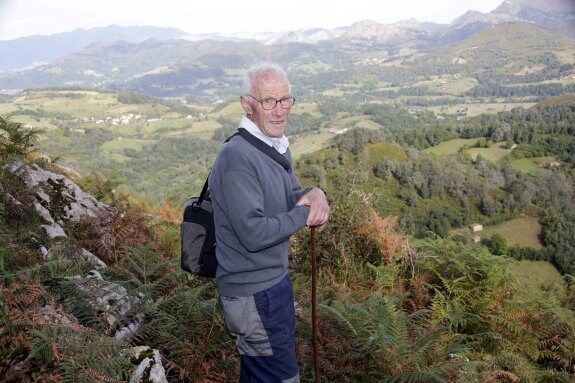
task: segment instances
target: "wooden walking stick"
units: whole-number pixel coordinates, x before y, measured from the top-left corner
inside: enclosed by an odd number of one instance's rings
[[[315,236],[315,227],[311,227],[311,244],[312,266],[312,324],[312,338],[313,356],[315,371],[315,383],[320,383],[320,371],[318,358],[317,339],[317,324],[316,307],[317,303],[316,299],[317,281],[316,261]]]

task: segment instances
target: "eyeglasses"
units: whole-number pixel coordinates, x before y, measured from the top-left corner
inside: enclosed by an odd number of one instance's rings
[[[295,103],[295,98],[290,96],[291,97],[284,97],[278,100],[274,98],[268,98],[260,100],[255,97],[251,95],[247,95],[255,100],[261,104],[263,109],[267,110],[271,110],[275,108],[278,101],[283,109],[288,109],[292,107]]]

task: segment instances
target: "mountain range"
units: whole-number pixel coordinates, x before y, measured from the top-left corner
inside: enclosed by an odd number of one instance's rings
[[[359,21],[350,26],[333,29],[308,29],[277,33],[190,35],[179,29],[147,26],[131,27],[111,26],[44,36],[33,36],[0,42],[0,93],[13,93],[22,89],[43,87],[76,86],[135,90],[159,96],[173,96],[203,92],[208,88],[229,87],[230,69],[242,67],[261,57],[273,57],[296,65],[289,59],[306,56],[318,61],[326,60],[332,64],[342,60],[350,65],[348,53],[353,52],[365,59],[373,58],[384,59],[412,55],[416,52],[425,52],[462,41],[479,32],[498,25],[514,23],[526,23],[571,38],[575,37],[575,2],[568,0],[504,0],[501,5],[488,14],[470,10],[449,24],[422,23],[412,19],[392,24],[383,24],[369,20]],[[182,78],[195,77],[216,79],[208,84],[181,85]]]

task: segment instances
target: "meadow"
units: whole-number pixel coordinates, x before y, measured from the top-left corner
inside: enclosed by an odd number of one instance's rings
[[[524,260],[520,261],[514,260],[509,260],[508,269],[515,279],[516,285],[516,300],[532,300],[537,297],[541,297],[545,295],[545,291],[547,291],[554,286],[558,286],[561,281],[561,275],[555,267],[551,263],[544,261],[536,261]]]
[[[471,148],[467,150],[468,154],[475,160],[479,154],[484,158],[494,163],[498,162],[512,152],[512,149],[508,149],[505,143],[498,143],[488,148]]]
[[[539,157],[525,158],[517,159],[510,162],[514,168],[529,174],[535,176],[541,173],[549,170],[544,168],[545,165],[553,162],[558,160],[556,157],[546,156],[548,157]]]
[[[509,102],[506,100],[500,100],[500,102],[492,102],[485,100],[481,102],[473,102],[450,105],[436,106],[431,106],[426,108],[438,115],[457,115],[461,117],[471,117],[483,114],[495,114],[499,112],[511,110],[518,107],[526,109],[532,107],[536,103],[528,102]]]
[[[538,217],[519,217],[496,225],[484,227],[483,231],[479,233],[482,238],[491,238],[493,234],[498,233],[504,237],[509,245],[529,246],[535,249],[541,249],[542,245],[539,237],[541,233],[541,226],[538,221]]]
[[[495,144],[488,148],[481,148],[473,147],[477,142],[476,138],[465,139],[461,138],[457,138],[452,140],[446,141],[430,148],[425,149],[424,152],[439,155],[451,155],[456,154],[463,148],[467,146],[466,152],[475,160],[480,155],[485,159],[494,163],[498,162],[509,155],[514,149],[507,149],[505,142]]]
[[[462,148],[467,147],[466,152],[475,160],[478,155],[491,162],[496,163],[510,154],[513,149],[509,149],[506,147],[506,143],[497,143],[488,148],[478,147],[474,147],[479,139],[474,138],[472,139],[455,139],[443,142],[433,147],[428,148],[424,150],[425,153],[429,153],[437,155],[453,155],[459,152]]]

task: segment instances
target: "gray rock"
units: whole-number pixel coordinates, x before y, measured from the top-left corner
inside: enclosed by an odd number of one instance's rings
[[[131,354],[139,363],[137,368],[130,379],[130,383],[140,383],[144,382],[157,383],[168,383],[165,374],[165,370],[162,365],[161,358],[159,351],[146,346],[139,346],[131,349]]]

